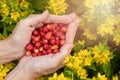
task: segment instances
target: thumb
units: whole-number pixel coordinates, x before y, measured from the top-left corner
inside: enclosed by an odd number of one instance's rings
[[[49,12],[47,10],[45,11],[41,14],[33,14],[29,16],[25,19],[23,20],[25,23],[26,24],[29,26],[34,27],[38,24],[45,21],[48,17],[49,16]]]
[[[56,54],[52,57],[51,62],[53,59],[53,63],[54,61],[57,65],[58,64],[65,59],[66,56],[69,55],[73,47],[73,44],[66,44],[62,46],[59,53]]]

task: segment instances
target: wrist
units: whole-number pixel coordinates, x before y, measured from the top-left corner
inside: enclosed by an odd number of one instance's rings
[[[0,41],[0,64],[3,64],[14,60],[18,58],[16,57],[18,57],[16,53],[20,54],[19,53],[20,51],[16,49],[11,39],[12,38],[10,38]]]
[[[35,80],[35,79],[34,75],[33,75],[27,71],[23,69],[25,68],[22,67],[23,65],[20,66],[18,63],[18,67],[17,65],[15,69],[14,67],[14,71],[13,69],[6,77],[5,80]]]

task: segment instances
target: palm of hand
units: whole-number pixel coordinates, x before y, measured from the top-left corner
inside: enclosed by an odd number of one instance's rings
[[[66,56],[70,54],[71,51],[73,46],[73,42],[77,28],[79,24],[79,20],[75,18],[77,17],[76,16],[75,14],[72,14],[68,15],[59,16],[53,15],[49,15],[49,18],[48,15],[46,20],[46,17],[43,17],[42,21],[44,22],[42,23],[59,23],[68,24],[68,28],[66,34],[66,42],[61,48],[59,53],[55,54],[51,54],[43,56],[33,57],[32,56],[28,57],[24,56],[20,61],[15,70],[12,71],[10,75],[16,71],[18,67],[19,68],[23,68],[21,69],[25,72],[26,76],[28,74],[30,76],[34,76],[34,73],[36,77],[40,76],[41,75],[49,74],[59,69],[65,65],[64,60]],[[34,24],[30,25],[29,24],[29,28],[24,28],[27,27],[28,27],[28,23],[27,26],[25,24],[25,26],[20,28],[20,29],[16,27],[15,31],[13,33],[14,37],[16,41],[16,43],[18,43],[20,45],[21,49],[24,49],[25,45],[30,41],[30,38],[32,31],[36,28],[32,26],[36,26]],[[22,33],[20,32],[19,31],[19,30],[23,32]],[[23,25],[22,23],[21,26]],[[21,37],[18,36],[23,36]],[[23,52],[22,55],[24,54]],[[17,41],[16,39],[17,37]],[[9,78],[9,75],[8,76]]]
[[[75,20],[68,25],[68,29],[66,35],[66,42],[61,48],[59,53],[55,54],[51,54],[43,56],[34,57],[30,56],[31,57],[26,57],[26,56],[22,58],[21,62],[24,67],[25,72],[30,73],[32,73],[29,75],[38,74],[38,76],[43,75],[49,74],[54,72],[55,71],[59,69],[65,65],[64,60],[67,55],[69,55],[69,54],[71,51],[73,46],[73,42],[77,28],[79,21],[77,18],[76,20]],[[25,70],[29,70],[29,72],[28,72]]]

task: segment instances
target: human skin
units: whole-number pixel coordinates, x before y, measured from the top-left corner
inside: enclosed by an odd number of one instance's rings
[[[14,60],[19,59],[24,56],[25,50],[25,48],[26,44],[30,42],[32,32],[34,31],[32,30],[36,30],[34,29],[41,26],[45,23],[50,23],[52,22],[59,23],[59,22],[67,24],[73,21],[76,17],[74,13],[69,15],[58,16],[49,14],[49,12],[47,11],[43,12],[45,13],[39,14],[33,14],[22,20],[18,22],[18,23],[12,33],[11,37],[8,38],[8,39],[0,41],[0,52],[1,50],[0,59],[0,64],[4,64],[10,62]]]
[[[21,20],[16,26],[12,33],[11,37],[10,37],[5,40],[0,41],[0,52],[1,50],[0,57],[0,64],[4,64],[20,58],[24,55],[25,49],[26,44],[29,43],[31,36],[32,33],[34,29],[38,26],[40,26],[43,21],[47,19],[49,15],[48,11],[46,11],[42,14],[35,15],[31,15],[25,19]]]
[[[0,64],[3,64],[12,61],[16,59],[21,58],[21,59],[15,69],[9,73],[5,80],[34,80],[39,76],[40,76],[52,73],[57,70],[64,66],[65,65],[64,61],[65,57],[69,55],[71,51],[73,46],[73,42],[77,28],[78,28],[79,21],[74,13],[68,15],[64,15],[58,16],[49,14],[48,11],[47,11],[42,14],[38,15],[31,15],[29,16],[25,19],[20,21],[17,25],[13,31],[12,36],[9,38],[0,42],[0,46],[1,45],[4,47],[0,47],[0,50],[4,50],[3,55],[0,55]],[[68,28],[66,34],[66,43],[61,47],[60,52],[59,52],[56,54],[51,54],[43,56],[34,57],[30,56],[31,57],[25,57],[27,56],[22,57],[24,54],[25,50],[24,48],[27,43],[29,43],[31,36],[33,30],[36,30],[34,29],[41,26],[45,23],[61,23],[68,24]]]

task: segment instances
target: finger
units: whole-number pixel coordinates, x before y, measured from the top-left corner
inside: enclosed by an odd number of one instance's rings
[[[52,70],[49,71],[49,74],[53,73],[59,69],[63,68],[65,65],[64,63],[60,63],[60,64],[56,66],[52,66]],[[48,72],[48,71],[47,70],[47,72]]]
[[[57,65],[58,65],[64,60],[67,55],[69,55],[73,47],[73,44],[66,44],[62,46],[59,53],[55,54],[51,59],[52,63],[56,64]]]
[[[76,32],[77,29],[79,24],[79,19],[74,20],[72,23],[69,24],[68,29],[66,35],[66,44],[61,47],[60,52],[53,56],[53,59],[56,64],[59,64],[59,62],[63,61],[67,55],[69,55],[71,51],[73,46],[73,42]]]
[[[29,56],[24,56],[20,59],[20,63],[24,63],[24,62],[29,60],[27,59],[32,59],[32,56],[27,57]]]
[[[33,59],[37,60],[47,57],[45,58],[50,58],[55,54],[47,54],[49,55],[39,56],[38,56],[34,58],[33,56]]]
[[[62,61],[57,69],[57,70],[63,68],[65,65],[66,64]]]
[[[67,15],[56,16],[58,15],[50,15],[49,18],[43,23],[54,23],[52,22],[57,23],[62,23],[66,24],[70,23],[75,19],[77,18],[76,14],[74,13]]]
[[[38,28],[44,25],[43,23],[39,23],[34,27]]]
[[[35,68],[39,71],[40,66],[43,70],[44,69],[49,68],[46,66],[50,66],[48,67],[52,66],[51,59],[54,54],[49,54],[47,55],[42,56],[32,57],[32,60],[34,63]]]
[[[66,43],[69,43],[67,44],[71,43],[70,44],[73,43],[77,29],[79,25],[79,21],[80,23],[79,19],[75,19],[73,22],[68,25],[68,28],[66,34]]]
[[[32,27],[37,25],[39,23],[44,21],[48,18],[49,14],[48,11],[45,11],[41,14],[34,14],[29,16],[25,19],[23,21],[27,24]]]

